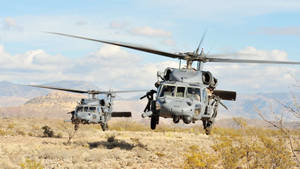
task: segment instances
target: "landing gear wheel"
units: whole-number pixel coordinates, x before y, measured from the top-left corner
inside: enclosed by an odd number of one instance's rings
[[[205,131],[206,135],[210,135],[211,133],[211,131],[212,127],[209,127],[205,128]]]
[[[175,117],[174,115],[173,119],[173,123],[179,123],[180,119],[179,117]]]
[[[108,124],[106,123],[102,123],[101,125],[102,131],[104,131],[108,130]]]
[[[206,120],[204,120],[203,123],[203,125],[206,135],[210,135],[211,133],[212,126],[213,122]]]
[[[157,124],[158,124],[159,120],[159,116],[156,116],[152,115],[151,118],[151,129],[154,130],[155,129]]]

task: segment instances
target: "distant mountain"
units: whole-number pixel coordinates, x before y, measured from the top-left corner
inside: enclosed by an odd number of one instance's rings
[[[12,106],[0,107],[0,117],[30,117],[39,118],[62,119],[69,119],[70,115],[65,113],[72,111],[75,107],[77,103],[81,98],[86,97],[86,95],[78,94],[57,91],[53,91],[45,96],[39,96],[29,100],[24,104],[17,106]],[[241,108],[237,109],[238,105],[232,107],[232,110],[227,112],[220,111],[218,118],[216,122],[215,126],[231,128],[236,128],[240,127],[232,120],[232,117],[241,117],[245,118],[249,126],[260,127],[266,127],[271,128],[271,126],[259,118],[253,119],[246,116],[251,113],[251,109],[250,105],[248,113],[244,108],[242,103]],[[132,111],[132,118],[128,119],[137,122],[147,125],[149,125],[150,121],[148,117],[144,119],[141,117],[141,113],[146,105],[146,100],[115,100],[114,103],[113,111]],[[261,109],[268,107],[267,105],[271,102],[273,95],[264,95],[262,96],[256,95],[246,97],[240,100],[240,102],[245,104],[247,108],[247,103],[254,105],[260,105]],[[177,124],[173,124],[172,119],[160,118],[160,123],[175,126],[187,127],[193,125],[202,125],[202,122],[200,121],[194,124],[189,125],[185,125],[182,121]],[[300,126],[299,122],[288,122],[287,126],[291,128],[296,128]],[[257,97],[259,101],[255,101],[251,102],[252,98],[253,97]],[[230,113],[230,117],[225,118],[224,114]],[[233,110],[242,110],[235,113]],[[115,118],[112,120],[119,120],[119,118]],[[252,111],[253,114],[258,114],[254,112],[256,111]],[[283,96],[281,93],[279,97]],[[284,96],[288,97],[288,95]]]
[[[294,94],[288,93],[259,93],[255,94],[238,94],[237,99],[235,102],[229,102],[231,101],[223,102],[228,106],[229,110],[227,111],[222,108],[220,110],[219,117],[225,118],[236,117],[244,117],[253,119],[258,118],[259,118],[257,111],[259,111],[267,115],[267,116],[271,114],[271,112],[274,112],[278,114],[285,111],[284,107],[280,104],[287,104],[291,106],[294,106],[294,99],[299,100],[300,98],[300,93],[292,93]]]
[[[12,96],[19,97],[30,98],[42,95],[45,95],[47,92],[45,90],[41,89],[39,89],[23,85],[15,84],[5,81],[1,81],[0,84],[0,96],[3,97],[8,97]]]
[[[225,105],[230,109],[228,111],[220,106],[220,107],[217,119],[221,119],[235,117],[242,117],[252,119],[260,119],[258,115],[257,110],[263,112],[266,116],[270,116],[272,114],[270,112],[280,113],[286,111],[280,103],[287,103],[292,105],[294,97],[299,100],[300,98],[300,92],[291,94],[282,92],[283,93],[277,92],[279,93],[264,93],[248,94],[238,93],[237,97],[237,101],[233,102],[229,101],[224,101]],[[54,90],[49,90],[30,87],[22,85],[15,84],[1,80],[0,85],[0,107],[18,106],[23,104],[29,100],[40,96],[44,96],[53,91]],[[132,111],[138,112],[142,111],[146,103],[146,99],[142,101],[142,105],[138,98],[146,93],[140,92],[142,93],[134,93],[130,95],[128,94],[124,95],[118,94],[116,100],[122,100],[121,108],[131,108]],[[99,90],[98,86],[88,82],[82,81],[60,81],[56,82],[48,83],[43,84],[43,85],[67,88],[88,90],[89,89],[97,89]],[[124,99],[125,96],[131,96],[130,98]],[[289,120],[293,120],[292,116]]]
[[[11,83],[6,81],[0,81],[0,106],[14,106],[23,104],[30,99],[35,98],[33,97],[43,96],[51,92],[51,90],[36,88],[24,85]],[[57,81],[59,82],[46,83],[41,85],[51,86],[64,88],[68,88],[85,90],[94,89],[99,89],[97,86],[91,83],[83,81]]]

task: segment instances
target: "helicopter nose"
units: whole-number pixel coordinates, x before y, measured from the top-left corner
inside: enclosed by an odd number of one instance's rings
[[[161,109],[162,111],[166,111],[173,115],[180,116],[185,115],[189,115],[192,110],[192,109],[189,105],[184,102],[180,101],[168,101],[170,102],[161,103]]]

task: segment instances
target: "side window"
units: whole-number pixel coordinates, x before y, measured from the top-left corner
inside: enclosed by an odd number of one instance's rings
[[[164,86],[163,86],[160,96],[160,97],[167,96],[174,96],[175,88],[175,86],[170,86],[166,85]]]
[[[176,96],[177,97],[184,97],[185,89],[185,87],[177,87]]]

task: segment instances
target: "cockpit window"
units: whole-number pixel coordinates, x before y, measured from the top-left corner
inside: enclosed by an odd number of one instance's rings
[[[185,87],[179,87],[178,85],[176,93],[176,97],[184,97],[185,89]]]
[[[88,107],[84,107],[84,111],[87,112],[88,111]]]
[[[89,111],[91,112],[95,112],[96,111],[96,107],[89,107]]]
[[[188,87],[187,92],[187,96],[188,98],[192,98],[197,100],[200,101],[200,95],[201,97],[200,93],[200,89],[198,88],[194,88]]]
[[[77,107],[77,111],[80,112],[84,111],[83,110],[83,107]]]
[[[160,97],[167,96],[174,96],[175,90],[175,86],[165,85],[164,85],[161,91]]]

